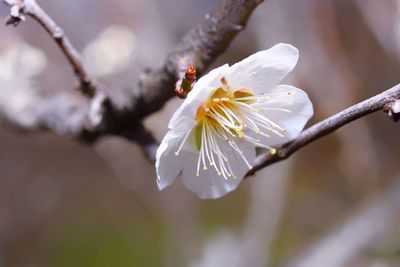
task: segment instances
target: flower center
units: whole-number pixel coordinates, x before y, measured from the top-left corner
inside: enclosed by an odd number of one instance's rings
[[[179,152],[190,135],[194,137],[196,147],[199,152],[196,175],[200,176],[200,168],[207,170],[209,166],[216,170],[217,175],[222,176],[226,179],[230,177],[236,178],[235,174],[229,161],[229,150],[233,150],[243,161],[249,169],[253,168],[239,146],[237,140],[244,140],[252,144],[251,149],[255,146],[267,148],[271,154],[276,154],[276,149],[262,143],[258,136],[267,138],[276,135],[283,137],[287,130],[265,116],[261,111],[270,110],[277,110],[287,112],[291,110],[268,107],[268,100],[272,96],[264,95],[256,96],[249,90],[245,89],[233,90],[227,85],[226,81],[221,79],[222,87],[216,89],[209,101],[198,107],[195,119],[197,123],[196,127],[186,135],[179,148],[175,154],[179,156]]]
[[[245,136],[243,130],[245,125],[242,119],[238,116],[238,104],[234,102],[236,99],[244,97],[254,96],[250,91],[243,89],[235,91],[233,94],[226,90],[222,88],[218,88],[212,96],[209,102],[199,107],[195,118],[197,122],[202,123],[206,122],[215,129],[222,125],[222,129],[228,132],[233,136],[237,135],[237,136],[241,137]],[[246,101],[241,99],[237,100],[240,102],[246,103]],[[247,102],[254,102],[254,100],[248,100]]]

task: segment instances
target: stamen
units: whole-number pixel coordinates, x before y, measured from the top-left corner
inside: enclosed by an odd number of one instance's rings
[[[220,80],[223,85],[226,86],[228,85],[228,83],[225,77],[223,75],[223,78],[222,76]]]
[[[248,134],[253,132],[260,136],[271,137],[270,132],[278,136],[284,137],[284,134],[287,130],[266,116],[263,111],[278,111],[290,113],[293,112],[288,109],[277,107],[270,107],[268,100],[275,96],[291,95],[293,92],[279,92],[266,95],[253,95],[250,90],[248,93],[239,90],[232,91],[227,82],[225,77],[221,77],[222,88],[218,88],[216,92],[208,103],[204,104],[196,117],[197,120],[202,122],[201,137],[201,142],[197,165],[196,175],[200,176],[200,165],[202,165],[203,170],[207,170],[207,166],[212,167],[216,172],[218,176],[223,176],[226,180],[231,177],[237,178],[232,170],[229,160],[230,156],[228,151],[222,150],[226,144],[237,153],[249,169],[253,167],[235,141],[240,138],[244,138],[248,142],[256,146],[268,149],[271,155],[275,155],[277,152],[275,148],[262,144],[260,139]],[[177,152],[178,154],[188,136],[185,136],[184,140],[181,144]],[[247,128],[250,132],[246,132]]]
[[[201,146],[201,153],[203,166],[203,170],[207,170],[207,168],[205,160],[205,151],[204,151],[207,144],[207,140],[205,134],[205,129],[204,124],[203,124],[201,136],[202,143]]]
[[[231,128],[233,128],[235,126],[235,122],[229,114],[226,114],[227,118],[229,121],[227,126]],[[214,114],[217,116],[223,121],[227,122],[226,118],[223,116],[213,108],[210,109],[214,112]]]
[[[210,156],[212,161],[210,162],[210,166],[213,166],[217,173],[221,173],[220,172],[217,165],[216,165],[214,157],[214,154],[218,154],[217,148],[216,148],[214,139],[213,138],[211,131],[209,127],[208,123],[206,123],[207,130],[209,134],[208,135],[210,143],[210,147],[212,151],[211,150]],[[213,152],[215,153],[212,153]]]
[[[179,156],[179,154],[183,146],[191,132],[190,130],[185,136],[182,141],[178,149],[175,153],[176,156]]]
[[[237,101],[231,101],[233,102],[237,105],[245,107],[251,110],[252,111],[257,112],[257,109],[254,108],[248,104],[243,102]]]
[[[258,108],[262,110],[277,111],[281,111],[289,113],[292,113],[292,111],[288,109],[280,108],[275,108],[266,107],[262,108]]]

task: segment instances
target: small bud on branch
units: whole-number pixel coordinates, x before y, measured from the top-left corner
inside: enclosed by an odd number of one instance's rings
[[[184,76],[181,80],[177,82],[178,86],[175,88],[175,92],[177,96],[183,99],[187,97],[187,95],[191,90],[192,89],[194,84],[196,81],[196,68],[193,66],[189,66],[186,70],[184,74]]]
[[[398,122],[400,119],[400,99],[397,99],[392,102],[385,105],[383,109],[383,111],[387,113],[390,118],[395,122]]]

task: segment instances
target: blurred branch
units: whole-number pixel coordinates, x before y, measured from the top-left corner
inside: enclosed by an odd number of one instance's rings
[[[400,214],[400,184],[397,178],[393,184],[388,186],[386,190],[376,197],[365,202],[359,210],[351,213],[351,216],[346,220],[336,229],[311,246],[304,254],[299,256],[286,265],[289,267],[336,267],[347,266],[348,262],[366,249],[373,247],[376,243],[374,241],[390,229],[392,225],[396,223],[397,219]]]
[[[156,160],[156,152],[158,148],[159,144],[158,143],[152,134],[144,127],[142,123],[139,123],[125,132],[121,135],[130,140],[134,141],[140,145],[143,153],[147,158],[153,162],[157,161]]]
[[[246,175],[252,175],[257,171],[269,165],[288,158],[292,154],[308,144],[316,140],[333,132],[343,126],[367,115],[393,105],[392,103],[397,103],[396,99],[400,99],[400,84],[394,85],[394,87],[366,100],[361,102],[346,109],[312,126],[302,132],[296,139],[277,148],[277,153],[273,155],[269,153],[263,154],[257,157],[255,167]]]
[[[92,79],[84,67],[79,54],[65,35],[63,31],[37,3],[35,0],[3,0],[6,4],[11,6],[10,14],[5,21],[6,25],[13,24],[11,25],[17,26],[20,22],[25,20],[24,14],[29,15],[42,25],[44,29],[48,32],[60,48],[71,65],[76,75],[80,81],[80,85],[79,90],[86,96],[93,97],[95,93],[96,87]]]
[[[212,12],[206,15],[204,20],[197,25],[194,29],[188,32],[169,54],[161,67],[157,69],[149,69],[144,72],[140,80],[138,90],[133,90],[131,100],[132,105],[124,110],[113,106],[105,112],[105,115],[100,127],[91,131],[92,138],[95,139],[104,134],[114,134],[118,135],[130,127],[133,121],[140,121],[145,117],[161,109],[166,102],[171,98],[175,96],[174,91],[176,81],[180,79],[186,68],[190,65],[195,66],[198,73],[204,72],[217,57],[224,52],[239,32],[243,30],[254,9],[264,0],[222,0],[220,4],[216,6]]]
[[[145,143],[149,144],[150,140],[154,140],[142,126],[137,127],[144,118],[162,108],[166,101],[174,96],[175,84],[189,64],[194,65],[199,73],[204,72],[217,57],[224,52],[238,33],[243,30],[250,16],[254,10],[263,0],[222,0],[213,11],[206,15],[204,20],[184,36],[167,58],[159,69],[145,71],[140,79],[139,87],[131,92],[129,107],[119,107],[107,96],[98,90],[94,90],[95,86],[82,65],[78,54],[62,31],[54,22],[38,5],[34,0],[2,0],[11,7],[11,14],[6,20],[6,24],[17,24],[24,19],[24,14],[32,16],[50,33],[67,57],[81,81],[82,88],[86,88],[83,92],[92,97],[90,103],[79,100],[71,93],[67,95],[61,93],[52,98],[59,99],[58,105],[54,105],[50,98],[44,99],[39,103],[27,103],[26,107],[32,107],[36,112],[38,116],[34,123],[28,126],[19,124],[19,120],[8,115],[6,119],[14,125],[24,130],[31,131],[49,129],[63,135],[71,136],[90,143],[105,135],[120,135],[135,141],[142,140],[146,132],[148,136]],[[154,150],[155,142],[143,149],[148,152]],[[71,118],[69,112],[72,108],[77,117]]]

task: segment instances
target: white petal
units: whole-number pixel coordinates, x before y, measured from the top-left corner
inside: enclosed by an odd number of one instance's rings
[[[181,131],[187,131],[192,128],[196,125],[195,117],[198,107],[203,103],[207,101],[217,87],[220,86],[219,83],[220,78],[227,72],[229,67],[226,64],[218,68],[214,69],[207,74],[201,77],[195,84],[192,90],[182,104],[177,110],[174,114],[169,123],[168,127],[176,132]]]
[[[188,163],[184,168],[182,174],[184,185],[191,191],[197,194],[198,197],[202,199],[215,199],[223,196],[236,189],[249,169],[238,153],[233,150],[228,144],[219,142],[221,148],[224,154],[228,156],[229,162],[233,172],[236,176],[236,178],[230,177],[226,180],[223,176],[218,176],[216,171],[210,166],[207,171],[201,170],[200,172],[200,176],[196,176],[197,155],[187,153]],[[254,163],[255,155],[255,148],[249,144],[239,143],[238,145],[243,152],[243,154],[251,165]]]
[[[230,68],[228,77],[227,77],[229,85],[236,89],[240,89],[243,88],[252,90],[256,94],[262,93],[278,85],[295,66],[297,63],[299,55],[298,49],[291,45],[287,44],[278,44],[269,49],[258,52],[235,64]]]
[[[262,144],[269,146],[275,146],[292,140],[298,136],[303,129],[308,120],[313,116],[313,106],[307,94],[302,90],[293,86],[287,85],[279,85],[267,94],[273,96],[267,100],[267,107],[272,108],[281,108],[290,110],[290,113],[278,110],[262,110],[260,113],[280,126],[288,130],[284,133],[284,137],[281,137],[272,133],[266,132],[272,136],[269,138],[251,134],[250,136],[260,139]]]
[[[155,162],[157,177],[157,183],[159,190],[163,190],[163,189],[172,184],[181,171],[183,167],[185,158],[184,159],[183,155],[176,156],[175,153],[178,149],[185,135],[179,135],[171,131],[169,131],[164,138],[159,147],[157,151],[156,158],[156,164]]]

